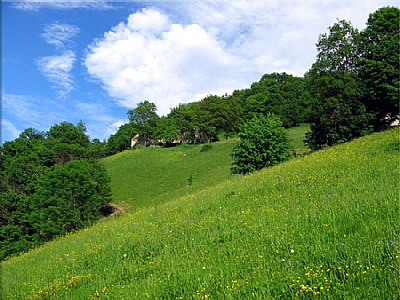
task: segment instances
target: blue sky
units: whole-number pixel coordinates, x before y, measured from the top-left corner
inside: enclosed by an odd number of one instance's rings
[[[53,125],[65,121],[75,123],[82,119],[91,138],[106,139],[127,121],[126,111],[135,107],[138,102],[148,100],[156,104],[160,115],[166,114],[179,103],[201,100],[205,95],[230,93],[235,89],[245,88],[266,73],[283,72],[301,76],[309,69],[316,56],[315,44],[322,33],[338,19],[350,20],[355,27],[362,29],[370,13],[383,6],[396,5],[396,1],[387,0],[341,1],[206,1],[141,1],[110,2],[106,1],[67,2],[55,1],[37,2],[29,1],[2,1],[2,142],[15,139],[23,129],[31,127],[43,131],[47,130]]]

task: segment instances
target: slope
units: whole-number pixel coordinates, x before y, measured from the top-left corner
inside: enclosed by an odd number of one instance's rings
[[[212,144],[208,151],[201,151],[205,145],[190,145],[186,144],[172,148],[149,148],[125,151],[121,153],[107,158],[103,160],[111,179],[111,185],[113,201],[128,210],[132,210],[143,207],[155,206],[181,196],[188,195],[196,191],[220,181],[232,178],[229,170],[231,163],[230,153],[236,140],[228,140]]]
[[[398,295],[399,238],[398,227],[399,131],[392,130],[358,139],[350,143],[337,146],[262,171],[250,176],[239,176],[215,186],[157,206],[140,209],[133,213],[109,218],[93,227],[59,239],[19,257],[11,258],[3,263],[3,298],[8,299],[246,299],[273,299],[310,298],[316,296],[323,299],[396,299]]]
[[[232,162],[231,151],[239,139],[229,139],[207,145],[194,145],[184,144],[178,147],[170,148],[149,148],[125,151],[105,159],[103,161],[111,178],[112,200],[127,211],[133,211],[139,208],[156,206],[176,198],[189,195],[195,192],[215,185],[220,182],[236,177],[230,174],[230,169]],[[307,151],[303,144],[305,134],[309,129],[309,124],[301,124],[301,126],[288,129],[289,140],[296,153],[301,155]]]

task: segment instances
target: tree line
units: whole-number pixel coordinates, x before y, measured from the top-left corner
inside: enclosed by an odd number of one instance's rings
[[[360,32],[352,26],[350,21],[339,20],[329,28],[327,33],[321,34],[316,45],[318,54],[315,62],[302,78],[283,73],[265,74],[258,82],[254,82],[249,89],[236,90],[230,95],[219,96],[210,95],[197,102],[181,104],[171,110],[167,116],[158,117],[155,104],[148,101],[140,102],[137,107],[128,111],[128,123],[124,125],[108,140],[110,154],[129,149],[131,137],[136,134],[140,135],[145,143],[156,143],[161,142],[166,146],[178,142],[196,142],[215,141],[222,133],[225,137],[239,133],[240,128],[257,114],[264,115],[271,113],[281,118],[284,127],[291,127],[303,122],[311,123],[311,131],[307,134],[306,143],[314,150],[344,142],[369,133],[387,128],[398,117],[399,111],[398,101],[399,97],[399,7],[384,7],[371,14],[367,21],[365,29]]]
[[[236,90],[230,95],[219,96],[210,95],[197,102],[183,103],[171,109],[166,116],[158,116],[156,105],[146,100],[138,103],[137,107],[127,112],[129,122],[121,126],[117,132],[108,139],[110,153],[116,153],[130,148],[130,139],[137,134],[142,138],[142,143],[172,145],[183,142],[192,143],[200,143],[216,141],[220,138],[227,138],[232,135],[237,135],[241,127],[255,115],[260,114],[274,113],[282,119],[283,124],[286,128],[310,121],[311,97],[307,90],[304,78],[297,77],[284,73],[264,74],[259,81],[252,84],[250,88],[242,90]]]

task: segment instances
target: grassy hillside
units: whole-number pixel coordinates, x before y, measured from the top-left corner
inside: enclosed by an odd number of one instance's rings
[[[231,139],[211,144],[210,150],[204,152],[206,145],[190,145],[186,144],[173,148],[150,148],[126,151],[107,158],[103,160],[111,179],[113,201],[128,211],[143,207],[155,206],[173,199],[191,194],[202,189],[215,185],[220,182],[231,179],[236,176],[230,174],[230,168],[232,163],[231,152],[238,139]],[[309,124],[303,124],[288,130],[290,142],[297,154],[304,154],[306,150],[303,143],[305,133],[309,128]]]
[[[231,160],[230,153],[236,140],[230,140],[212,144],[208,151],[201,151],[204,145],[183,145],[172,148],[150,148],[126,151],[103,160],[111,179],[111,187],[114,202],[127,209],[154,206],[178,197],[188,195],[198,190],[221,181],[231,178],[230,171]]]
[[[399,295],[399,234],[398,230],[399,202],[399,131],[392,130],[363,138],[278,165],[249,176],[237,176],[213,187],[156,206],[140,209],[133,213],[111,217],[93,227],[59,239],[19,257],[11,258],[3,263],[3,298],[8,299],[278,299],[304,298],[341,299],[397,299]]]

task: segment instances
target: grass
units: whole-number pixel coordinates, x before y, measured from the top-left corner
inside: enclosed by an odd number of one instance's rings
[[[205,145],[190,145],[186,144],[172,148],[150,148],[126,151],[103,160],[111,179],[111,185],[113,201],[128,210],[133,210],[144,207],[156,206],[176,198],[189,195],[197,191],[233,177],[230,173],[231,160],[230,153],[237,140],[230,140],[211,144],[209,151],[200,151]]]
[[[239,176],[156,206],[138,208],[135,212],[108,218],[94,226],[51,242],[26,254],[3,261],[3,299],[272,299],[318,298],[323,299],[399,299],[399,229],[398,225],[399,207],[399,134],[398,129],[375,134],[266,169],[249,176]]]
[[[304,146],[305,134],[307,132],[310,130],[310,125],[306,123],[303,123],[296,127],[291,127],[293,128],[288,129],[288,135],[290,143],[293,148],[296,155],[297,156],[302,156],[309,153],[310,152],[309,148]]]
[[[207,145],[192,145],[186,144],[172,148],[149,148],[125,151],[116,155],[107,158],[103,160],[111,179],[111,185],[113,201],[126,210],[131,211],[139,208],[155,206],[183,196],[187,196],[195,192],[215,185],[235,177],[229,173],[232,162],[231,155],[232,149],[239,140],[234,138]],[[309,124],[303,124],[288,130],[289,138],[291,145],[297,154],[303,154],[308,152],[303,143],[305,133],[309,128]]]

